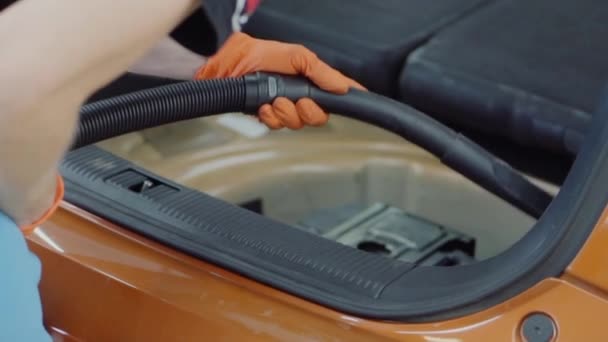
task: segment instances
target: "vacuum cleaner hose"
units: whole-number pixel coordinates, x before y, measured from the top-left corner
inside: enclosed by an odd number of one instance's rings
[[[80,112],[80,119],[75,140],[72,146],[73,149],[132,132],[174,122],[205,116],[234,111],[242,111],[245,106],[246,93],[245,84],[242,78],[231,78],[193,82],[186,82],[167,85],[126,94],[101,100],[84,105]]]
[[[184,82],[154,88],[106,99],[83,106],[76,138],[72,148],[76,148],[128,133],[169,123],[222,113],[240,111],[254,113],[262,104],[271,102],[277,97],[285,97],[295,100],[304,97],[311,98],[327,111],[363,121],[390,131],[418,145],[439,158],[445,164],[494,194],[535,218],[539,218],[552,200],[552,196],[532,183],[508,165],[465,137],[457,133],[428,116],[400,102],[369,92],[353,89],[343,95],[331,94],[318,88],[301,78],[262,73],[243,76],[245,77]]]

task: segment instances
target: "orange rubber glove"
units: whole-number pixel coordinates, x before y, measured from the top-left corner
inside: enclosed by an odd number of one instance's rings
[[[365,88],[355,81],[345,76],[322,61],[311,51],[300,45],[290,44],[253,38],[243,33],[238,32],[233,34],[208,62],[198,70],[195,79],[204,79],[228,77],[236,77],[257,71],[272,72],[289,75],[301,75],[306,77],[323,90],[338,94],[344,94],[352,87],[364,90]],[[286,98],[279,97],[274,100],[272,104],[266,104],[260,107],[258,111],[259,119],[269,127],[275,129],[286,127],[292,129],[300,129],[306,125],[315,126],[320,126],[326,123],[328,119],[328,114],[309,98],[299,99],[295,104]]]

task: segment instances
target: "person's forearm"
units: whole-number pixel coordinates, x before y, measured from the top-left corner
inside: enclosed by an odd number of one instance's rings
[[[204,57],[193,52],[182,46],[177,42],[168,36],[160,41],[141,58],[127,70],[134,73],[184,80],[193,78],[197,70],[203,66],[207,59]]]
[[[128,0],[118,1],[96,0],[22,0],[0,14],[0,85],[0,164],[0,209],[21,224],[27,224],[43,213],[54,195],[56,166],[71,141],[79,107],[89,94],[124,71],[160,38],[166,35],[177,23],[194,9],[198,0]]]
[[[80,97],[68,90],[48,97],[26,111],[22,111],[13,115],[3,115],[0,131],[0,159],[2,163],[0,169],[0,210],[10,216],[21,226],[27,225],[39,217],[49,208],[52,203],[56,188],[57,163],[67,147],[73,134],[77,116],[77,111]]]
[[[32,80],[36,79],[36,87],[41,92],[49,93],[56,89],[86,77],[93,86],[99,86],[124,70],[158,40],[164,36],[183,18],[193,10],[197,0],[125,0],[121,1],[91,0],[84,1],[76,0],[21,0],[0,14],[0,42],[2,47],[1,58],[9,58],[7,65],[4,60],[0,67],[0,77],[14,84],[32,86]],[[102,65],[112,67],[102,73],[95,70]],[[131,56],[125,61],[123,56]],[[110,75],[107,71],[114,71]]]

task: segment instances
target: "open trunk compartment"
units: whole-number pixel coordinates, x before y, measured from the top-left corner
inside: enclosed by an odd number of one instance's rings
[[[601,186],[608,176],[607,149],[603,146],[608,137],[608,127],[602,124],[597,127],[560,192],[545,214],[526,236],[498,256],[466,266],[450,267],[416,267],[412,264],[371,254],[330,241],[209,196],[168,180],[95,147],[87,147],[70,153],[61,168],[66,181],[68,201],[97,215],[186,253],[221,266],[280,289],[341,311],[364,317],[394,320],[421,321],[453,317],[487,308],[525,290],[540,280],[561,273],[576,254],[592,229],[606,203],[607,194]]]

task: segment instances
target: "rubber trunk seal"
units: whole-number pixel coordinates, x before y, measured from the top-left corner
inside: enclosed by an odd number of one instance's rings
[[[545,278],[560,275],[577,254],[596,224],[608,199],[608,192],[604,187],[608,180],[608,121],[599,113],[585,144],[559,194],[530,232],[511,248],[499,256],[471,265],[446,268],[431,267],[415,268],[411,265],[358,251],[293,228],[164,179],[96,147],[90,146],[70,152],[61,166],[66,185],[65,200],[92,213],[185,253],[241,274],[281,290],[346,313],[367,318],[413,322],[424,322],[454,318],[489,308],[524,291]],[[175,190],[167,193],[137,194],[111,179],[128,169]]]

